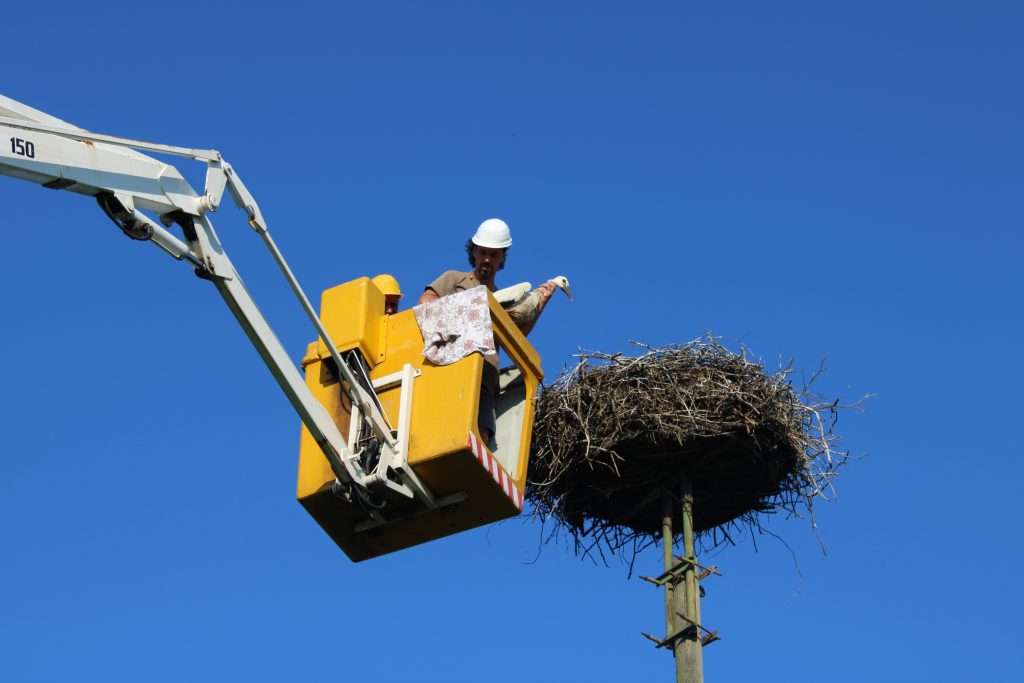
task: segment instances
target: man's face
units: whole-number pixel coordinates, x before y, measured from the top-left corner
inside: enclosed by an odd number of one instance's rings
[[[398,311],[399,301],[401,297],[398,295],[385,295],[385,314],[390,315],[396,314]]]
[[[505,257],[505,250],[482,247],[474,245],[473,250],[474,272],[478,279],[484,282],[490,282],[493,278],[496,272],[502,267]]]

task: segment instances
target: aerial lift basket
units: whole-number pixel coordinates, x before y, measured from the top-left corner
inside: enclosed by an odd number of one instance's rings
[[[432,509],[394,492],[380,493],[375,501],[350,502],[334,493],[335,475],[318,445],[303,426],[300,445],[297,495],[301,504],[352,560],[361,561],[513,516],[522,510],[536,394],[542,375],[538,354],[491,295],[487,297],[496,341],[515,366],[500,371],[496,434],[490,444],[484,444],[477,426],[484,358],[476,352],[451,365],[435,366],[422,355],[424,341],[411,310],[385,316],[383,293],[366,277],[324,291],[320,313],[325,329],[340,351],[357,350],[367,362],[376,392],[386,415],[406,440],[408,466],[442,505]],[[336,422],[342,434],[350,433],[352,408],[342,392],[329,352],[320,340],[310,345],[303,363],[306,384]],[[380,505],[376,519],[369,512]]]

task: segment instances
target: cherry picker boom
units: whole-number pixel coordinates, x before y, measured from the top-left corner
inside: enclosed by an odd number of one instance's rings
[[[0,175],[93,197],[104,212],[129,238],[154,244],[175,259],[186,262],[217,289],[298,414],[304,427],[300,451],[299,500],[353,561],[365,559],[516,514],[521,510],[535,395],[541,374],[539,358],[494,300],[488,295],[496,339],[516,365],[502,373],[503,400],[498,432],[503,447],[483,445],[471,415],[479,401],[479,354],[447,368],[434,368],[407,350],[415,345],[411,311],[383,317],[382,294],[365,277],[324,292],[319,316],[272,238],[260,208],[232,166],[215,150],[186,148],[96,134],[0,95]],[[226,191],[266,246],[318,334],[304,359],[305,377],[297,369],[249,293],[216,234],[208,215],[219,208]],[[197,194],[176,168],[142,152],[187,158],[206,165],[205,188]],[[454,412],[444,393],[457,388],[464,405]]]

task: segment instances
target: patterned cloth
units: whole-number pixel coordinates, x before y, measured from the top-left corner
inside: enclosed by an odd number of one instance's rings
[[[486,287],[478,286],[471,289],[444,296],[437,300],[418,305],[413,308],[414,315],[425,342],[423,355],[438,366],[451,364],[475,352],[479,352],[485,356],[497,355],[488,304]]]

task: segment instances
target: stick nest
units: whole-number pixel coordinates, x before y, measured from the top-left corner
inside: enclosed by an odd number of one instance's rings
[[[806,390],[823,366],[798,390],[791,384],[791,366],[770,375],[762,365],[721,345],[716,338],[707,337],[689,343],[658,348],[637,344],[641,356],[581,352],[578,363],[541,391],[537,405],[526,497],[533,502],[538,516],[571,535],[577,555],[635,553],[662,537],[662,493],[672,492],[676,537],[681,532],[679,494],[683,476],[692,482],[694,531],[704,550],[732,540],[732,534],[747,529],[762,531],[763,516],[779,512],[813,515],[813,499],[824,495],[849,453],[836,450],[835,420],[842,406],[838,402],[826,403]]]

